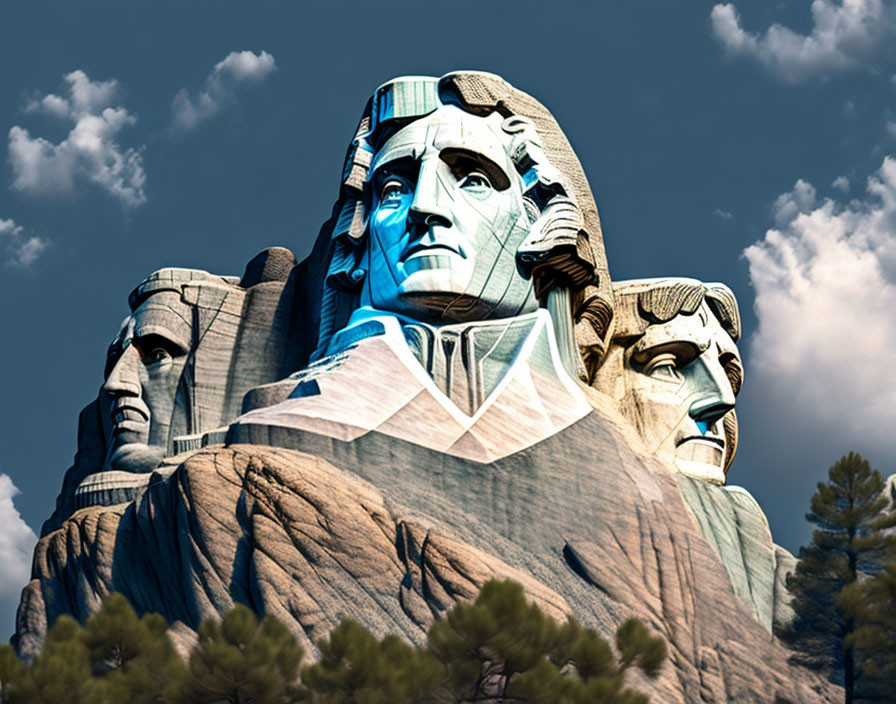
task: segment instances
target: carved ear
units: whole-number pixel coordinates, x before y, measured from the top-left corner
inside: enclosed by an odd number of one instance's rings
[[[614,307],[612,286],[607,265],[598,211],[588,182],[581,165],[566,137],[549,111],[535,98],[515,88],[501,77],[490,73],[473,71],[460,71],[444,75],[439,82],[439,97],[442,102],[458,105],[468,112],[483,116],[496,112],[505,117],[523,118],[533,125],[538,137],[537,143],[551,166],[559,172],[565,185],[566,195],[580,210],[583,224],[570,246],[557,249],[556,270],[545,269],[545,273],[562,274],[576,267],[589,272],[584,283],[579,282],[572,287],[594,286],[599,297],[610,310]],[[603,329],[594,328],[606,349],[610,327]],[[545,277],[544,282],[549,288],[552,279]]]

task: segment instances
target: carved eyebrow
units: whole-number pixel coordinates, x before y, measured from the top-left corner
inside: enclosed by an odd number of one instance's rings
[[[682,364],[688,364],[701,355],[705,350],[696,341],[683,339],[655,341],[646,341],[642,338],[632,347],[632,360],[638,364],[646,363],[652,358],[662,353],[673,353]]]
[[[684,330],[675,330],[666,325],[648,326],[644,333],[634,344],[632,354],[638,358],[645,358],[669,348],[682,347],[686,346],[692,348],[695,352],[695,356],[699,356],[709,348],[711,341],[708,335],[704,331]]]
[[[446,147],[439,152],[439,157],[454,171],[459,171],[465,174],[477,169],[483,171],[496,190],[505,190],[511,185],[510,177],[502,167],[481,153],[464,148]],[[417,173],[419,166],[417,150],[408,146],[395,148],[376,161],[371,180],[374,184],[392,173],[409,176]]]
[[[167,336],[163,334],[150,332],[134,337],[132,343],[139,352],[143,355],[157,347],[163,348],[173,356],[180,356],[186,354],[187,350],[178,343]]]
[[[184,319],[174,311],[164,311],[168,315],[158,316],[159,311],[150,311],[156,315],[139,315],[135,317],[133,332],[132,344],[139,345],[148,340],[165,340],[167,344],[179,349],[181,354],[185,354],[191,348],[191,331]]]
[[[388,157],[383,161],[377,164],[376,168],[372,175],[371,182],[377,183],[394,174],[408,178],[413,176],[419,169],[419,165],[415,159],[410,155],[406,154],[396,154],[394,158]]]
[[[510,177],[502,167],[484,155],[474,150],[456,147],[446,147],[441,150],[440,157],[453,170],[458,169],[467,174],[477,168],[482,170],[489,179],[496,190],[506,190],[510,185]]]
[[[373,159],[370,169],[370,174],[375,174],[380,173],[386,166],[394,168],[397,163],[416,164],[418,161],[423,151],[423,146],[419,144],[403,144],[391,148],[387,151],[376,154]]]

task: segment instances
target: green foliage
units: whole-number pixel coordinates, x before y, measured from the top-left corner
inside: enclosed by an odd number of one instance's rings
[[[352,702],[360,704],[409,704],[437,701],[434,694],[443,680],[444,668],[430,653],[417,649],[390,635],[379,641],[356,622],[346,619],[325,639],[319,643],[321,661],[306,668],[302,674],[302,680],[309,690],[306,700],[318,704],[333,704]]]
[[[60,616],[48,632],[41,654],[29,667],[20,669],[18,675],[11,681],[8,695],[10,704],[78,704],[99,699],[99,688],[96,681],[91,678],[91,666],[88,649],[84,643],[82,627],[69,616]]]
[[[121,594],[112,594],[104,602],[100,611],[89,619],[84,630],[83,640],[89,651],[92,670],[95,675],[105,675],[101,678],[104,700],[110,702],[127,702],[135,704],[159,704],[173,700],[186,675],[186,667],[167,636],[167,621],[157,614],[148,614],[139,619],[127,600]]]
[[[667,654],[665,643],[661,638],[652,636],[643,624],[636,619],[630,618],[617,629],[616,636],[617,648],[620,654],[622,670],[635,665],[649,677],[653,678],[657,676]]]
[[[0,645],[0,704],[8,704],[10,697],[12,687],[12,683],[22,676],[22,671],[24,667],[17,658],[13,649],[9,644]]]
[[[624,687],[624,673],[632,665],[639,666],[648,677],[655,677],[665,656],[665,645],[661,638],[651,637],[640,623],[628,620],[616,632],[621,656],[618,663],[609,645],[594,632],[583,628],[571,619],[561,626],[525,600],[521,586],[517,583],[492,581],[485,584],[474,604],[457,606],[431,627],[428,637],[428,648],[447,668],[447,686],[457,701],[479,700],[571,703],[596,702],[635,704],[648,701],[645,696]]]
[[[863,693],[873,699],[883,701],[896,701],[896,561],[892,559],[880,573],[860,582],[854,583],[843,590],[837,604],[855,619],[858,628],[847,638],[848,645],[855,646],[864,682]]]
[[[880,474],[856,453],[848,453],[829,469],[829,482],[819,482],[805,518],[818,526],[809,545],[801,549],[796,570],[787,580],[787,587],[793,595],[794,622],[778,634],[799,652],[795,659],[805,665],[826,671],[833,680],[844,684],[847,703],[853,700],[855,683],[861,673],[856,668],[855,640],[852,635],[857,629],[855,609],[850,607],[858,595],[851,587],[862,572],[877,568],[888,540],[883,532],[886,497],[882,491],[884,484]]]
[[[40,656],[30,665],[19,661],[9,646],[0,647],[0,704],[274,704],[465,704],[469,702],[555,704],[647,704],[648,697],[625,686],[625,673],[634,666],[650,678],[656,677],[666,656],[665,643],[632,618],[616,629],[615,650],[599,636],[573,620],[558,624],[525,599],[520,584],[494,581],[486,583],[475,602],[456,606],[430,628],[426,647],[415,647],[390,634],[379,640],[357,623],[346,619],[319,643],[320,660],[299,671],[303,652],[285,626],[268,616],[260,623],[250,609],[239,605],[218,621],[210,618],[199,627],[198,642],[185,666],[168,638],[166,621],[156,614],[138,617],[122,595],[111,595],[83,628],[70,617],[60,617],[49,633]]]
[[[139,619],[124,597],[115,593],[105,600],[99,612],[92,616],[83,628],[73,619],[67,616],[60,617],[49,631],[41,654],[29,665],[19,662],[8,646],[0,650],[0,702],[14,704],[39,702],[44,704],[93,702],[97,704],[159,704],[176,701],[176,691],[187,669],[167,637],[167,623],[159,615],[148,615]]]
[[[298,678],[302,651],[286,627],[271,617],[266,617],[260,624],[251,610],[239,604],[224,616],[220,623],[212,619],[207,620],[200,626],[198,644],[191,654],[189,662],[189,675],[179,701],[195,704],[286,704],[297,700],[299,690],[295,683]]]

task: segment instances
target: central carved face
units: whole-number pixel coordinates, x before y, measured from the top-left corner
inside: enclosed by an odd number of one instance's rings
[[[360,302],[375,309],[400,313],[422,320],[459,321],[513,316],[537,308],[530,282],[517,270],[516,251],[528,232],[520,179],[504,148],[510,138],[502,131],[500,115],[478,118],[452,106],[446,106],[398,131],[379,149],[371,163],[368,259],[368,274]]]

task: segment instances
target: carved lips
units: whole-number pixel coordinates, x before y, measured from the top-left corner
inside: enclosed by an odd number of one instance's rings
[[[119,435],[126,432],[140,433],[145,431],[150,419],[150,411],[146,404],[138,397],[118,397],[112,404],[110,415],[113,423],[113,435]]]

